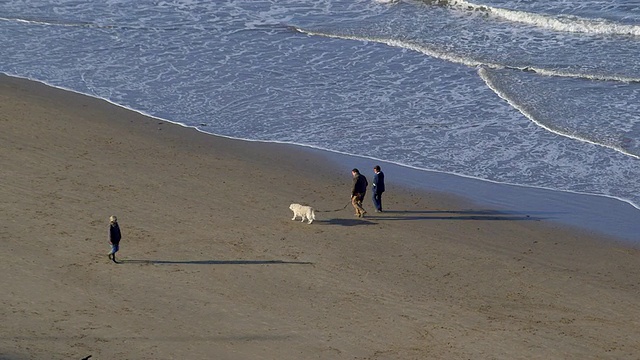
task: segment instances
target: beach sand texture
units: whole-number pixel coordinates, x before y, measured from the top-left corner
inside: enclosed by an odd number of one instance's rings
[[[355,218],[349,202],[352,169],[334,169],[313,154],[295,146],[238,141],[212,136],[135,113],[103,101],[24,80],[1,76],[0,81],[0,281],[0,359],[116,359],[640,359],[640,251],[611,240],[570,229],[530,216],[499,213],[444,194],[394,188],[392,172],[386,174],[390,190],[383,196],[387,212],[375,214],[368,194],[364,203],[369,213],[365,219]],[[123,234],[119,265],[108,261],[108,216],[117,214]],[[306,203],[321,211],[312,225],[292,221],[289,203]],[[360,169],[370,179],[372,169]]]

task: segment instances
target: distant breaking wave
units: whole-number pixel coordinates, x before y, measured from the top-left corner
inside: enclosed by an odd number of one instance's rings
[[[447,1],[435,1],[439,4],[446,4],[451,7],[458,8],[465,10],[482,11],[490,15],[510,21],[521,23],[551,30],[558,31],[599,35],[625,35],[640,36],[640,26],[636,25],[628,25],[615,23],[604,19],[588,19],[571,16],[554,16],[506,9],[476,4],[463,0],[449,0]]]
[[[323,32],[308,30],[289,25],[289,29],[312,36],[321,36],[325,37],[359,41],[381,43],[389,46],[407,49],[422,53],[431,57],[473,67],[483,66],[496,69],[510,69],[535,72],[542,75],[572,78],[578,78],[602,81],[613,81],[633,83],[640,83],[640,78],[631,77],[619,75],[578,73],[555,70],[526,66],[513,66],[502,64],[481,61],[466,57],[462,57],[430,46],[409,41],[389,38],[373,37],[343,34],[334,34]]]
[[[95,28],[104,29],[121,29],[128,30],[128,29],[156,31],[161,30],[165,31],[178,30],[178,27],[171,27],[159,28],[135,26],[119,25],[102,25],[89,22],[75,21],[77,22],[69,21],[61,21],[47,20],[33,19],[11,18],[6,18],[0,17],[0,21],[46,26],[69,27]]]
[[[640,78],[634,78],[612,75],[603,75],[567,72],[531,67],[518,67],[495,63],[489,63],[455,55],[438,49],[437,48],[402,40],[351,35],[330,34],[302,29],[296,27],[290,26],[290,29],[309,35],[351,40],[366,41],[385,44],[389,46],[407,49],[419,52],[432,57],[472,67],[477,67],[479,75],[489,88],[527,118],[538,126],[546,130],[561,136],[566,137],[604,147],[609,148],[633,158],[640,159],[640,155],[633,153],[621,146],[613,144],[605,144],[593,139],[582,137],[562,131],[561,129],[552,128],[542,123],[536,119],[534,115],[530,113],[523,107],[497,88],[493,83],[487,72],[487,68],[496,69],[509,69],[534,72],[540,75],[606,81],[631,82],[640,83]]]
[[[0,17],[0,21],[13,22],[32,24],[39,25],[52,26],[75,27],[98,27],[98,25],[86,22],[62,22],[42,20],[29,19],[15,18],[8,18]]]
[[[495,85],[490,75],[485,67],[479,67],[478,72],[479,76],[487,85],[495,93],[536,125],[552,133],[565,137],[612,149],[625,155],[630,156],[636,159],[640,159],[640,156],[619,145],[613,144],[606,144],[594,139],[592,139],[567,132],[561,129],[548,126],[540,121],[524,107],[512,99]]]
[[[175,31],[187,28],[198,31],[204,31],[219,30],[215,27],[202,26],[201,24],[194,25],[182,24],[179,26],[170,26],[156,27],[129,25],[110,24],[99,24],[91,22],[77,21],[66,21],[35,19],[10,18],[0,17],[0,21],[42,26],[63,27],[90,28],[103,29],[131,30],[150,31]],[[291,29],[291,27],[281,23],[268,23],[266,24],[254,24],[238,31],[261,29],[280,30],[284,30]]]

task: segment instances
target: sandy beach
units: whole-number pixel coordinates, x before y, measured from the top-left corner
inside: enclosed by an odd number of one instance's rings
[[[368,194],[365,201],[368,217],[357,219],[349,205],[351,168],[335,168],[322,157],[294,146],[240,141],[212,136],[123,109],[104,101],[20,79],[0,76],[0,238],[3,248],[0,258],[0,316],[0,359],[114,359],[640,359],[640,250],[612,239],[563,226],[532,214],[503,213],[448,194],[394,187],[394,174],[386,172],[390,190],[384,194],[385,213],[375,214]],[[108,260],[108,216],[117,215],[123,234],[118,265]],[[310,225],[291,220],[291,202],[307,203],[318,209],[317,221]],[[371,179],[373,163],[361,172]]]

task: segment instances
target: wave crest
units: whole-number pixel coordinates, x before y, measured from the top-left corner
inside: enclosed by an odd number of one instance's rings
[[[500,87],[489,70],[485,67],[479,67],[478,74],[489,88],[512,107],[517,110],[536,125],[550,132],[560,136],[612,149],[618,152],[636,159],[640,159],[640,155],[637,148],[630,147],[632,140],[624,136],[617,140],[599,138],[596,136],[589,136],[590,132],[582,133],[573,129],[552,125],[551,121],[544,121],[531,111],[532,108],[524,105],[504,91]]]
[[[304,29],[289,25],[289,29],[312,36],[320,36],[324,37],[367,42],[372,42],[384,44],[391,46],[419,52],[431,57],[447,61],[472,67],[477,67],[482,66],[497,69],[510,69],[534,72],[542,75],[559,77],[578,78],[601,81],[614,81],[632,83],[640,83],[640,78],[626,76],[613,74],[603,74],[565,71],[554,69],[548,69],[530,66],[518,66],[488,62],[479,60],[469,57],[461,56],[439,49],[436,47],[405,40],[389,38],[342,34],[335,34]]]
[[[541,28],[557,31],[588,34],[595,35],[623,35],[640,36],[640,26],[621,24],[602,19],[587,19],[574,16],[557,16],[533,13],[475,4],[464,0],[451,0],[447,2],[449,6],[466,10],[481,11],[485,12],[489,14],[509,21],[521,23]]]

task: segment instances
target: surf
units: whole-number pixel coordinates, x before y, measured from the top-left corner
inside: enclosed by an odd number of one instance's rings
[[[481,67],[478,70],[478,74],[482,80],[486,83],[487,87],[493,91],[498,96],[504,100],[512,107],[520,112],[524,117],[528,119],[536,125],[550,132],[560,136],[614,150],[625,155],[636,159],[640,159],[640,155],[632,152],[624,147],[623,144],[607,143],[587,136],[581,135],[574,131],[568,131],[565,129],[548,125],[541,121],[530,111],[524,106],[510,96],[497,85],[488,69]]]
[[[640,26],[623,24],[603,19],[592,19],[573,16],[543,14],[507,9],[503,8],[477,4],[464,0],[450,0],[448,1],[438,1],[435,3],[445,5],[451,8],[463,11],[478,11],[495,18],[506,20],[512,22],[524,24],[544,29],[561,32],[579,33],[593,35],[615,35],[640,37]]]
[[[315,36],[384,44],[389,46],[418,52],[431,57],[471,67],[486,67],[496,69],[510,69],[534,72],[542,75],[559,77],[578,78],[601,81],[616,81],[630,83],[640,83],[640,78],[614,74],[610,74],[579,72],[564,71],[556,69],[548,69],[541,67],[523,65],[505,64],[484,61],[469,57],[458,55],[449,51],[442,50],[436,47],[407,40],[403,40],[390,38],[343,34],[330,33],[305,29],[294,26],[288,26],[288,29],[311,36]]]

